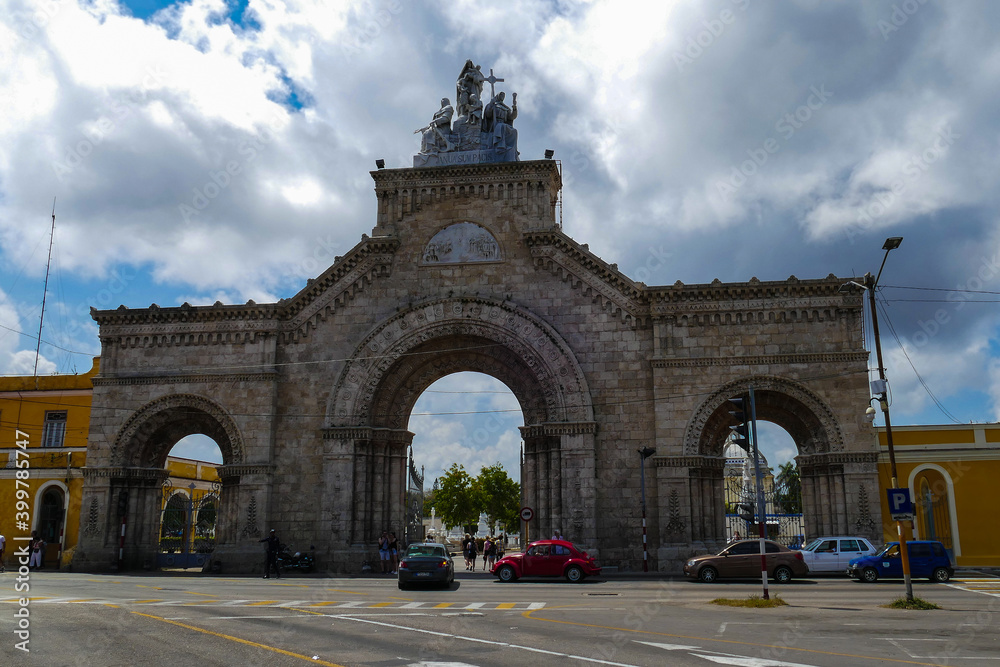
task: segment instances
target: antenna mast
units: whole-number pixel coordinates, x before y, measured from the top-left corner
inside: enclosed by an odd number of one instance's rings
[[[34,364],[33,375],[35,379],[35,388],[38,388],[37,368],[40,352],[42,330],[47,292],[47,283],[48,283],[52,249],[54,236],[55,217],[55,207],[56,199],[54,196],[51,218],[50,239],[44,284],[43,287],[43,295],[39,325],[39,329],[36,347],[36,352]]]

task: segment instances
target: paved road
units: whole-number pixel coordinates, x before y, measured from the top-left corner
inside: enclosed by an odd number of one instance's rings
[[[901,582],[863,584],[836,578],[798,581],[770,590],[790,603],[787,607],[765,610],[731,609],[708,604],[715,597],[742,598],[760,591],[759,581],[708,585],[680,580],[607,578],[574,585],[557,580],[501,584],[489,577],[459,573],[460,579],[450,590],[398,590],[392,578],[289,578],[268,581],[238,577],[167,575],[105,576],[46,572],[31,573],[29,613],[30,654],[15,649],[18,605],[14,574],[0,575],[0,664],[58,665],[267,665],[490,666],[570,664],[609,665],[742,665],[746,666],[947,665],[1000,667],[1000,577],[966,577],[947,585],[914,583],[917,595],[942,605],[943,611],[905,612],[878,607],[903,593]]]

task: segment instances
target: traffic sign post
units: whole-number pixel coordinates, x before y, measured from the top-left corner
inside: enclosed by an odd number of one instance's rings
[[[520,513],[520,517],[525,523],[525,549],[530,542],[529,537],[529,528],[528,524],[532,519],[534,515],[532,508],[526,506],[521,508]]]
[[[895,488],[891,489],[887,489],[888,504],[890,513],[892,519],[898,521],[912,521],[914,517],[914,510],[909,488]]]

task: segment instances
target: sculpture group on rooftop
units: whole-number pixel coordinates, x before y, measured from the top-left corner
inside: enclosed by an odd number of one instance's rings
[[[512,94],[510,107],[505,103],[505,92],[495,93],[495,84],[505,80],[494,76],[491,68],[489,76],[482,75],[481,66],[467,60],[456,82],[456,106],[452,106],[449,98],[442,98],[440,109],[434,113],[430,124],[414,132],[421,134],[420,152],[414,156],[413,167],[490,162],[518,161],[517,134],[512,122],[517,118],[517,93]],[[483,93],[486,82],[490,84],[489,102],[484,106]]]

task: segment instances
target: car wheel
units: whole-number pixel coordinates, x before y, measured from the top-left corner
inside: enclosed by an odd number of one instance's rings
[[[405,590],[407,585],[402,582],[398,582],[398,589],[401,590]]]
[[[942,568],[937,568],[933,571],[931,579],[935,582],[942,583],[947,582],[950,578],[950,574],[947,568],[940,567]]]
[[[789,583],[792,578],[792,570],[786,566],[779,566],[774,570],[773,577],[777,583]]]
[[[513,582],[517,577],[513,567],[509,565],[505,565],[498,569],[497,574],[500,581],[506,583]]]
[[[698,578],[705,583],[712,583],[716,581],[718,577],[718,573],[716,569],[709,566],[707,566],[702,568],[698,574]]]
[[[878,577],[878,571],[871,567],[867,567],[862,570],[861,575],[861,580],[868,583],[873,583],[877,581]]]
[[[577,566],[571,566],[566,570],[565,575],[566,579],[571,583],[578,583],[582,582],[584,578],[584,574],[581,568]]]

